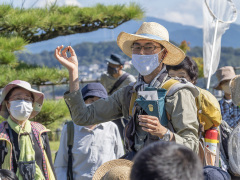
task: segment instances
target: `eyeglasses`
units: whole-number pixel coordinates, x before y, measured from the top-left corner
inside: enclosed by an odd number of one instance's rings
[[[29,96],[21,95],[15,95],[11,97],[10,96],[9,101],[23,100],[31,102],[33,102],[33,98]]]
[[[140,53],[142,48],[143,48],[145,53],[147,54],[151,54],[156,48],[162,48],[154,45],[148,44],[150,45],[141,46],[137,44],[133,44],[131,47],[133,55],[134,54],[139,54]]]

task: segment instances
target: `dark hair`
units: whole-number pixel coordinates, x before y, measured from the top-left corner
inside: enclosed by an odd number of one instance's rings
[[[197,155],[190,149],[182,145],[171,142],[166,142],[162,141],[160,142],[153,143],[148,146],[144,148],[138,153],[134,159],[134,164],[132,168],[131,175],[131,180],[145,180],[149,179],[154,180],[190,180],[188,179],[195,180],[203,180],[203,168],[200,160]]]
[[[174,71],[181,69],[187,70],[186,71],[190,78],[194,85],[195,84],[196,84],[198,77],[198,67],[195,61],[193,60],[188,56],[186,56],[184,60],[179,64],[175,66],[166,65],[166,67],[167,71],[172,70],[176,70]]]
[[[5,180],[18,180],[18,178],[14,172],[9,170],[4,169],[0,169],[0,179]]]
[[[6,101],[8,101],[10,97],[11,96],[13,91],[17,89],[25,89],[21,87],[16,86],[18,87],[16,87],[12,88],[8,93],[5,98]],[[34,102],[34,97],[32,92],[31,91],[31,96],[33,99]]]
[[[84,98],[84,102],[85,101],[90,98],[94,98],[96,96],[88,96]]]

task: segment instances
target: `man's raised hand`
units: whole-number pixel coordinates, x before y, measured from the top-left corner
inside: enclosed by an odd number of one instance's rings
[[[70,71],[73,71],[78,69],[78,62],[77,57],[74,50],[71,46],[66,47],[61,53],[61,51],[63,47],[63,44],[62,46],[58,46],[55,50],[55,58],[64,66]],[[67,50],[69,50],[71,55],[70,57],[67,57]]]

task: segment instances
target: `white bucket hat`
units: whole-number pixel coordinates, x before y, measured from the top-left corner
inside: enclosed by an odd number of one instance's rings
[[[8,109],[7,111],[6,103],[5,99],[10,90],[14,88],[15,87],[20,87],[25,89],[29,91],[33,94],[34,98],[33,106],[33,110],[29,118],[30,119],[36,116],[40,111],[41,110],[44,98],[44,94],[41,92],[31,88],[31,86],[28,82],[20,80],[14,80],[5,86],[2,92],[1,98],[0,101],[0,115],[6,119],[8,118],[9,114]]]
[[[165,57],[163,61],[164,64],[169,65],[177,65],[182,62],[185,57],[185,53],[179,48],[169,42],[169,34],[166,28],[163,26],[157,23],[153,22],[143,22],[143,23],[136,33],[137,34],[130,34],[125,32],[121,32],[118,36],[117,41],[117,43],[120,48],[127,56],[132,57],[132,52],[131,47],[134,41],[143,39],[146,40],[151,40],[160,44],[165,47],[167,51],[167,55]]]

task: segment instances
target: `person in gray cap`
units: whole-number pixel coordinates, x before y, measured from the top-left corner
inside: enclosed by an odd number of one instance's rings
[[[97,169],[104,163],[111,160],[120,158],[124,154],[123,147],[120,135],[117,127],[114,123],[110,122],[106,122],[87,126],[79,126],[75,124],[73,126],[74,135],[72,149],[72,163],[68,165],[69,159],[68,153],[69,155],[68,142],[68,130],[69,126],[65,125],[62,131],[59,149],[56,157],[54,165],[57,177],[58,180],[64,180],[69,179],[66,177],[73,177],[73,179],[90,180],[94,174]],[[92,103],[98,100],[107,98],[107,93],[104,87],[99,83],[90,83],[83,88],[81,92],[86,106],[88,106]],[[71,175],[69,175],[69,170],[71,167]]]
[[[105,87],[109,95],[113,94],[114,92],[123,87],[127,85],[132,82],[136,82],[136,80],[134,76],[129,74],[122,70],[124,65],[125,61],[120,55],[116,54],[111,54],[110,58],[106,59],[107,63],[108,61],[107,72],[102,74],[100,80],[101,84]]]
[[[106,60],[108,62],[107,71],[101,75],[100,81],[101,83],[106,89],[109,95],[113,94],[114,92],[123,87],[128,85],[133,82],[136,82],[136,80],[134,76],[129,74],[122,70],[124,65],[125,61],[122,56],[121,56],[117,54],[111,54],[109,59],[108,57]],[[122,140],[123,138],[123,132],[125,125],[127,122],[127,120],[123,118],[120,118],[113,121],[118,127]]]
[[[219,68],[216,73],[216,74],[218,81],[217,85],[213,88],[217,90],[221,90],[224,92],[224,96],[223,97],[219,102],[221,110],[222,118],[224,120],[233,128],[240,122],[240,108],[233,103],[232,100],[230,85],[231,78],[232,79],[236,77],[236,76],[235,72],[232,66],[224,66],[226,67]]]

